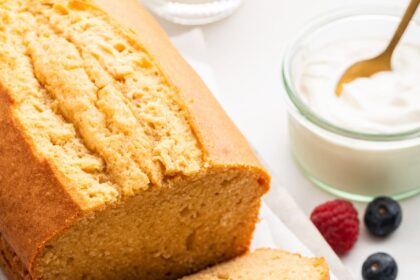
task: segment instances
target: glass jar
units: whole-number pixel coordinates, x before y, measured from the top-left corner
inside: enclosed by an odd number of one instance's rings
[[[324,45],[342,40],[377,38],[386,39],[392,35],[400,20],[401,11],[384,7],[374,7],[370,8],[346,10],[325,17],[311,24],[300,33],[286,52],[282,68],[282,78],[287,94],[289,132],[291,148],[297,162],[306,176],[316,185],[336,195],[349,199],[361,201],[368,201],[379,195],[387,195],[399,200],[420,193],[420,123],[418,129],[390,134],[378,134],[352,130],[340,127],[323,118],[313,111],[302,99],[297,89],[297,74],[305,59],[305,55],[312,50],[318,49]],[[404,37],[403,41],[420,45],[420,24],[415,21],[411,25]],[[384,49],[388,40],[384,40]]]
[[[141,0],[145,5],[155,13],[163,18],[176,23],[187,25],[192,25],[205,24],[217,21],[231,14],[239,7],[243,0]]]

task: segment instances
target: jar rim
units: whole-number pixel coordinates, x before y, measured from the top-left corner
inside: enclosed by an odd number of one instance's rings
[[[330,13],[324,15],[306,24],[288,45],[284,54],[281,72],[282,81],[288,97],[289,105],[293,107],[301,116],[312,124],[331,133],[354,139],[372,141],[398,141],[414,139],[420,137],[420,126],[414,129],[392,133],[372,133],[359,131],[342,127],[333,123],[322,117],[315,112],[301,99],[300,95],[294,85],[291,75],[291,67],[295,52],[296,46],[314,32],[319,30],[331,24],[346,20],[364,17],[378,17],[391,19],[399,21],[401,15],[396,13],[395,8],[387,7],[381,7],[373,7],[353,8],[349,8],[343,9]],[[419,20],[413,19],[412,24],[420,25]]]

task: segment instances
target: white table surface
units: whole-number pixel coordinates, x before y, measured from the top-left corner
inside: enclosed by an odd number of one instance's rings
[[[295,164],[289,150],[286,120],[287,116],[283,97],[285,93],[281,83],[280,72],[283,49],[296,32],[309,20],[321,14],[342,6],[355,5],[355,0],[245,0],[244,5],[232,16],[222,21],[202,27],[204,33],[210,59],[222,95],[218,98],[227,112],[272,169],[279,175],[282,182],[307,214],[317,205],[334,197],[312,185],[301,173]],[[362,225],[359,240],[354,249],[342,259],[356,279],[361,279],[360,273],[362,263],[369,254],[379,251],[384,251],[394,256],[399,265],[399,280],[420,279],[420,196],[402,202],[404,216],[401,228],[390,237],[384,240],[380,240],[370,237]],[[164,28],[171,35],[188,30],[191,27],[184,27],[161,21]],[[366,0],[363,4],[386,2],[393,4],[404,4],[406,0],[384,0],[375,2]],[[365,204],[356,204],[362,219]]]

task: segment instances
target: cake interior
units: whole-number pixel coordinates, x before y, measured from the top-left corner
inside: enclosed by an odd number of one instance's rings
[[[241,170],[224,170],[219,169],[187,179],[176,179],[168,187],[151,189],[138,196],[133,197],[117,207],[93,213],[67,230],[59,237],[48,242],[35,267],[36,273],[47,279],[174,279],[199,270],[217,262],[226,260],[245,252],[248,248],[257,219],[262,189],[260,179],[254,172]]]

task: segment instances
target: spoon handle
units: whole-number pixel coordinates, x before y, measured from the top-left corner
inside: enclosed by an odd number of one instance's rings
[[[390,56],[400,40],[417,9],[420,3],[420,0],[411,0],[411,1],[394,35],[386,49],[385,53]]]

